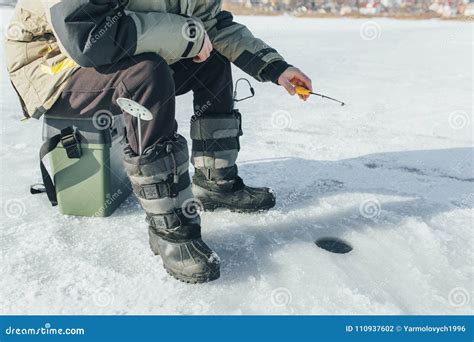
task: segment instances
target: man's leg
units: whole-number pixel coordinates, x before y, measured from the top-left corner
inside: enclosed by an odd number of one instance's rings
[[[220,276],[220,266],[218,257],[201,239],[200,217],[195,211],[189,173],[189,156],[186,139],[176,133],[177,125],[175,119],[175,87],[170,68],[163,59],[155,54],[143,54],[120,62],[112,66],[80,69],[73,75],[61,97],[50,112],[51,114],[94,117],[95,112],[108,111],[114,114],[122,113],[116,102],[119,97],[132,99],[149,109],[153,115],[153,121],[142,122],[144,155],[137,156],[138,144],[137,119],[125,112],[125,120],[129,147],[125,150],[124,165],[138,199],[145,210],[149,227],[150,245],[154,253],[161,255],[165,269],[179,280],[192,283],[212,281]]]
[[[145,54],[123,60],[113,65],[96,68],[82,68],[73,74],[60,98],[48,112],[48,114],[63,116],[93,118],[96,113],[108,112],[112,115],[117,115],[123,113],[116,101],[120,97],[130,98],[148,108],[153,114],[153,120],[148,122],[142,122],[142,142],[144,149],[150,147],[158,141],[173,136],[177,129],[177,124],[175,120],[175,106],[174,83],[169,71],[168,65],[158,56],[154,54]],[[124,118],[127,129],[127,137],[132,150],[138,152],[137,119],[131,115],[125,114]],[[161,79],[155,80],[155,76]]]
[[[210,58],[203,63],[197,64],[188,59],[172,65],[177,94],[184,93],[192,89],[194,93],[194,114],[191,124],[191,138],[193,139],[192,162],[196,169],[193,179],[193,191],[196,198],[200,200],[206,209],[210,210],[221,207],[239,211],[254,211],[271,209],[275,204],[275,197],[269,188],[253,188],[246,186],[239,176],[236,161],[240,147],[239,139],[242,134],[241,114],[234,109],[232,72],[230,62],[217,52],[213,52]]]

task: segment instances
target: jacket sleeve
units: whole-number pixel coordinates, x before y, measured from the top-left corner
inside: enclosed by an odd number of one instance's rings
[[[290,66],[278,52],[263,41],[255,37],[246,26],[233,21],[233,17],[231,13],[226,11],[219,11],[211,21],[212,28],[208,28],[208,32],[214,47],[217,51],[223,55],[245,72],[260,81],[271,81],[276,83],[280,75]]]
[[[154,52],[166,59],[194,57],[198,54],[203,44],[204,32],[199,20],[195,18],[166,13],[152,12],[147,13],[126,11],[127,0],[43,0],[48,8],[48,18],[55,34],[61,46],[65,51],[75,62],[84,67],[95,67],[113,63],[125,57],[147,52]]]

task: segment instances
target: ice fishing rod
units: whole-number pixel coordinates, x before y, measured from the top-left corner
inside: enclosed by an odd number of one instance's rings
[[[235,84],[233,98],[234,96],[234,102],[237,102],[244,101],[251,98],[255,96],[255,91],[251,84],[249,80],[245,78],[239,78],[236,82]],[[341,106],[345,106],[345,103],[343,102],[328,96],[310,91],[310,90],[302,86],[295,86],[295,90],[298,95],[302,95],[306,96],[313,95],[317,96],[337,102],[341,104]],[[238,99],[237,96],[239,82],[245,82],[248,84],[251,94],[251,95]]]
[[[305,88],[301,86],[295,86],[295,90],[298,95],[302,95],[307,96],[311,94],[314,95],[327,99],[337,102],[341,104],[341,106],[344,106],[346,104],[343,102],[328,96],[310,91],[310,90]]]

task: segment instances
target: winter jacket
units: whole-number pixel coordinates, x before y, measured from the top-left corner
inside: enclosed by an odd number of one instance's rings
[[[7,29],[6,52],[8,69],[12,83],[20,97],[26,117],[38,118],[51,108],[60,95],[67,81],[79,67],[94,67],[114,63],[123,58],[147,52],[157,53],[170,64],[184,58],[194,58],[200,51],[204,41],[204,32],[207,32],[216,50],[244,71],[260,81],[276,81],[281,73],[289,66],[276,51],[257,38],[244,26],[233,21],[231,13],[221,10],[221,0],[19,0],[14,17]]]

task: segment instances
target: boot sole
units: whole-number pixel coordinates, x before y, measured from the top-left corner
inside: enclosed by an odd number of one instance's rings
[[[202,204],[205,212],[212,212],[218,209],[226,209],[232,212],[241,213],[261,213],[266,212],[275,207],[275,204],[264,207],[258,208],[252,209],[254,208],[236,208],[230,205],[228,205],[221,203],[211,202],[205,201],[201,201]]]
[[[210,274],[197,276],[193,276],[191,277],[182,275],[182,274],[175,272],[168,268],[164,266],[164,268],[170,276],[181,282],[189,284],[201,284],[210,282],[216,280],[220,278],[220,271],[215,272]]]

